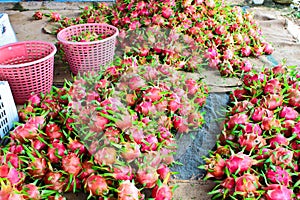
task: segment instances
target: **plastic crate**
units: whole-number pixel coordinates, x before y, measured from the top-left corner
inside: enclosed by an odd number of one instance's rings
[[[13,127],[15,122],[19,121],[17,109],[15,104],[14,101],[8,82],[4,81],[0,81],[0,137],[3,138]]]

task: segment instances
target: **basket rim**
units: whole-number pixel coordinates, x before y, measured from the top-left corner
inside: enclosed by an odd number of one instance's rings
[[[58,41],[63,42],[61,43],[72,45],[85,45],[101,43],[105,42],[111,39],[111,38],[115,38],[119,35],[119,31],[117,27],[111,25],[106,23],[86,23],[82,24],[79,24],[70,26],[66,28],[65,28],[58,33],[57,36]],[[74,42],[66,40],[61,37],[62,34],[68,30],[75,28],[73,27],[87,26],[85,25],[92,26],[98,25],[104,26],[102,25],[107,26],[114,29],[115,31],[115,33],[111,36],[107,38],[100,40],[89,42]]]
[[[25,67],[39,63],[49,59],[54,56],[57,51],[57,49],[55,45],[53,43],[49,42],[42,41],[36,40],[28,40],[30,41],[25,41],[10,43],[0,47],[0,50],[5,48],[9,48],[9,47],[23,44],[32,43],[48,44],[49,45],[53,48],[53,51],[51,53],[44,57],[34,61],[19,64],[11,65],[4,65],[0,64],[0,69],[3,68],[16,68]]]

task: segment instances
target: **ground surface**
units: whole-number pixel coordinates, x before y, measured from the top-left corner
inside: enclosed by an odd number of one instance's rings
[[[179,187],[175,192],[174,199],[179,200],[179,199],[186,200],[192,199],[201,200],[206,200],[210,198],[207,193],[213,186],[212,182],[204,182],[201,179],[205,173],[196,167],[203,163],[202,157],[214,146],[217,136],[220,132],[220,123],[216,119],[221,119],[224,114],[224,110],[228,100],[228,95],[226,92],[233,89],[232,85],[236,87],[239,83],[234,80],[222,84],[214,82],[216,78],[208,74],[213,93],[209,95],[207,104],[204,109],[206,112],[205,118],[207,122],[195,137],[185,136],[179,139],[181,140],[178,152],[176,156],[177,160],[185,165],[172,167],[174,171],[178,171],[181,173],[175,177],[174,181]],[[255,63],[259,66],[263,64],[269,65],[273,65],[277,63],[283,58],[287,58],[287,63],[300,66],[299,60],[300,54],[299,41],[297,41],[297,29],[300,24],[300,20],[292,17],[290,14],[292,11],[289,6],[276,4],[270,0],[265,0],[263,5],[255,5],[248,1],[238,0],[229,0],[229,4],[241,6],[247,10],[254,12],[258,22],[262,25],[263,33],[268,41],[269,38],[276,49],[273,57],[265,57],[258,59],[253,59],[253,63]],[[19,41],[28,40],[42,40],[52,42],[56,41],[55,36],[44,33],[51,31],[53,27],[46,19],[38,21],[32,19],[33,12],[42,8],[48,10],[59,10],[60,13],[66,16],[76,16],[79,12],[78,7],[87,4],[44,2],[23,2],[20,8],[24,11],[12,10],[12,8],[17,8],[15,4],[8,4],[0,3],[0,12],[4,12],[8,13],[12,25]],[[71,74],[67,66],[56,61],[55,68],[54,84],[61,85],[65,79],[71,79]],[[72,195],[67,199],[80,199],[80,197]],[[295,27],[292,28],[287,25],[291,22]]]

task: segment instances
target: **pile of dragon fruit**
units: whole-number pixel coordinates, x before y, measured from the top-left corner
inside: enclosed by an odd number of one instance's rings
[[[216,186],[211,192],[213,199],[263,199],[272,200],[287,199],[291,200],[300,198],[299,181],[299,155],[300,146],[299,142],[300,134],[299,110],[300,102],[300,74],[295,70],[280,65],[270,69],[266,69],[260,72],[244,74],[242,87],[234,91],[231,96],[232,101],[227,113],[223,130],[218,139],[217,145],[216,149],[205,159],[207,163],[203,166],[207,171],[206,178],[216,180]]]
[[[1,188],[0,195],[1,199],[64,199],[65,193],[85,193],[88,199],[107,199],[132,200],[153,198],[158,199],[172,199],[174,186],[170,183],[172,173],[168,167],[174,163],[173,155],[176,151],[175,134],[186,134],[190,130],[200,128],[204,121],[200,110],[205,103],[208,91],[206,86],[199,80],[195,80],[167,65],[162,65],[152,62],[142,66],[137,64],[136,58],[130,57],[117,60],[115,64],[103,72],[78,75],[73,82],[67,82],[63,88],[53,88],[50,94],[40,95],[34,94],[19,112],[20,124],[8,135],[11,139],[7,145],[1,149],[1,162],[0,166]]]
[[[118,0],[112,6],[102,3],[92,6],[84,8],[80,16],[72,18],[61,16],[57,11],[47,15],[51,20],[60,23],[57,33],[64,28],[75,24],[90,23],[108,23],[117,27],[120,31],[117,49],[131,55],[138,55],[142,63],[150,56],[159,56],[162,63],[171,63],[174,67],[188,71],[196,71],[204,58],[207,65],[220,71],[221,75],[227,76],[238,75],[244,72],[249,72],[252,66],[244,57],[255,56],[259,56],[265,54],[271,54],[273,50],[272,46],[263,37],[259,26],[253,18],[252,14],[237,6],[232,7],[220,0],[165,0],[161,1],[151,0],[132,0],[128,1]],[[148,28],[155,29],[163,29],[163,33],[167,31],[180,34],[184,41],[185,49],[190,49],[196,54],[190,54],[186,55],[184,51],[173,49],[176,48],[181,49],[182,44],[170,43],[170,46],[164,44],[169,38],[161,40],[155,37],[159,31],[152,33],[152,37],[147,36]],[[43,18],[43,14],[39,11],[35,13],[34,18],[39,19]]]

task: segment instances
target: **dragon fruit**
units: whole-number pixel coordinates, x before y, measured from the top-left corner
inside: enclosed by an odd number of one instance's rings
[[[165,182],[167,183],[170,179],[170,176],[169,176],[171,173],[171,171],[167,165],[163,164],[161,164],[157,169],[157,173],[159,174],[159,178]]]
[[[124,143],[123,146],[122,150],[120,154],[120,156],[128,162],[132,162],[133,161],[142,155],[141,154],[140,148],[138,144],[134,142],[130,143],[126,142],[128,143]]]
[[[118,191],[118,199],[121,200],[139,200],[141,196],[141,194],[139,190],[135,185],[134,183],[129,181],[130,180],[125,180],[127,181],[122,181],[117,189]]]
[[[293,191],[286,186],[285,185],[275,184],[271,184],[264,188],[265,192],[266,191],[264,195],[265,196],[267,200],[288,200],[292,199],[292,197]]]
[[[228,178],[224,179],[220,185],[225,189],[229,191],[229,194],[233,194],[233,193],[235,189],[235,179],[231,177],[226,177]]]
[[[236,181],[235,187],[235,191],[246,197],[252,198],[258,195],[258,191],[260,187],[259,178],[256,176],[255,175],[246,173],[241,176],[236,178],[235,183]]]
[[[256,134],[250,133],[246,134],[244,134],[240,136],[238,141],[241,147],[245,147],[245,150],[249,152],[250,151],[253,149],[257,149],[262,147],[266,145],[267,144],[266,141],[263,136],[260,136]]]
[[[275,136],[270,139],[269,138],[269,143],[272,149],[273,147],[274,149],[278,146],[285,146],[289,145],[289,141],[288,140],[284,135],[280,134],[276,134]]]
[[[284,147],[283,147],[280,146],[273,150],[273,151],[270,156],[270,159],[273,164],[278,165],[288,166],[289,165],[292,163],[293,155],[293,151],[290,150]]]
[[[272,110],[273,110],[281,106],[282,106],[283,102],[283,97],[281,95],[275,94],[268,94],[270,95],[266,95],[262,100],[262,105],[266,108]]]
[[[258,122],[262,121],[263,118],[266,117],[272,118],[274,116],[273,111],[271,111],[262,107],[256,107],[256,109],[255,107],[251,117],[253,121]]]
[[[250,157],[248,155],[244,154],[241,152],[239,152],[239,153],[231,155],[229,159],[227,160],[226,160],[225,164],[228,169],[230,172],[231,173],[235,173],[237,172],[241,174],[242,173],[246,171],[254,164],[254,160]]]
[[[63,156],[64,156],[66,149],[65,145],[59,142],[55,142],[48,148],[47,155],[48,157],[52,164],[53,163],[57,163],[61,161],[62,157]]]
[[[217,154],[216,156],[206,160],[207,165],[206,166],[207,173],[206,177],[209,178],[209,177],[213,177],[217,179],[221,179],[223,177],[224,173],[224,169],[226,165],[226,164],[223,158],[221,158],[221,156]]]
[[[153,188],[152,193],[152,197],[156,200],[171,200],[173,196],[171,188],[166,184],[162,183],[161,185],[157,185]]]
[[[292,180],[290,175],[289,174],[286,170],[279,166],[276,166],[275,169],[269,168],[266,173],[266,177],[274,184],[279,183],[282,185],[288,186]]]
[[[96,172],[93,168],[94,164],[91,162],[87,160],[85,161],[81,164],[82,168],[81,172],[79,176],[81,179],[85,179],[91,175],[92,174]]]
[[[279,115],[281,118],[285,118],[287,120],[295,120],[298,116],[299,115],[297,111],[294,108],[290,107],[284,106],[280,112]]]
[[[49,189],[55,190],[59,192],[62,192],[66,186],[67,184],[67,180],[63,175],[61,172],[53,172],[49,171],[45,176],[44,179],[43,178],[45,184],[46,184]]]
[[[266,117],[264,118],[263,118],[261,126],[262,130],[268,131],[273,129],[280,128],[281,126],[280,121],[278,119],[271,117]]]
[[[157,173],[155,168],[147,165],[145,166],[140,166],[136,173],[136,180],[146,188],[153,188],[155,185],[159,177],[158,173]]]
[[[248,121],[248,116],[249,115],[243,114],[238,113],[234,115],[230,117],[230,118],[227,123],[228,129],[232,129],[236,126],[239,125],[243,125],[247,123]]]
[[[132,180],[134,175],[133,176],[133,171],[131,166],[129,165],[114,165],[113,170],[113,177],[118,180],[124,180],[124,181],[128,180]]]
[[[105,179],[101,175],[93,174],[89,176],[85,181],[84,187],[87,192],[90,193],[95,196],[102,196],[106,194],[109,191],[107,183]]]
[[[33,158],[35,159],[31,161],[28,166],[28,173],[34,178],[40,178],[44,177],[48,169],[46,159],[44,158]]]
[[[142,141],[141,146],[141,151],[144,152],[149,151],[153,151],[157,150],[158,144],[158,140],[156,136],[152,134],[147,135],[144,139],[144,141]]]
[[[41,195],[38,187],[35,185],[31,183],[29,184],[23,185],[22,188],[22,193],[24,193],[24,199],[38,200],[41,199]]]
[[[67,146],[70,151],[79,155],[83,155],[86,151],[86,148],[85,147],[80,141],[76,140],[71,140]]]
[[[53,123],[48,123],[45,128],[45,132],[50,139],[52,140],[61,138],[63,136],[63,132],[62,134],[60,127],[57,124]]]
[[[66,172],[75,176],[75,177],[80,173],[81,169],[81,165],[80,158],[74,153],[69,153],[69,154],[63,157],[62,160],[62,169]]]
[[[293,107],[297,106],[296,107],[300,106],[300,91],[297,89],[290,88],[288,91],[289,106]]]
[[[267,94],[279,94],[281,91],[281,84],[279,80],[277,79],[272,79],[268,81],[264,87],[264,93]]]
[[[95,162],[96,163],[100,165],[111,165],[115,163],[116,162],[116,158],[117,154],[116,149],[113,147],[104,147],[100,149],[99,149],[94,156]]]

